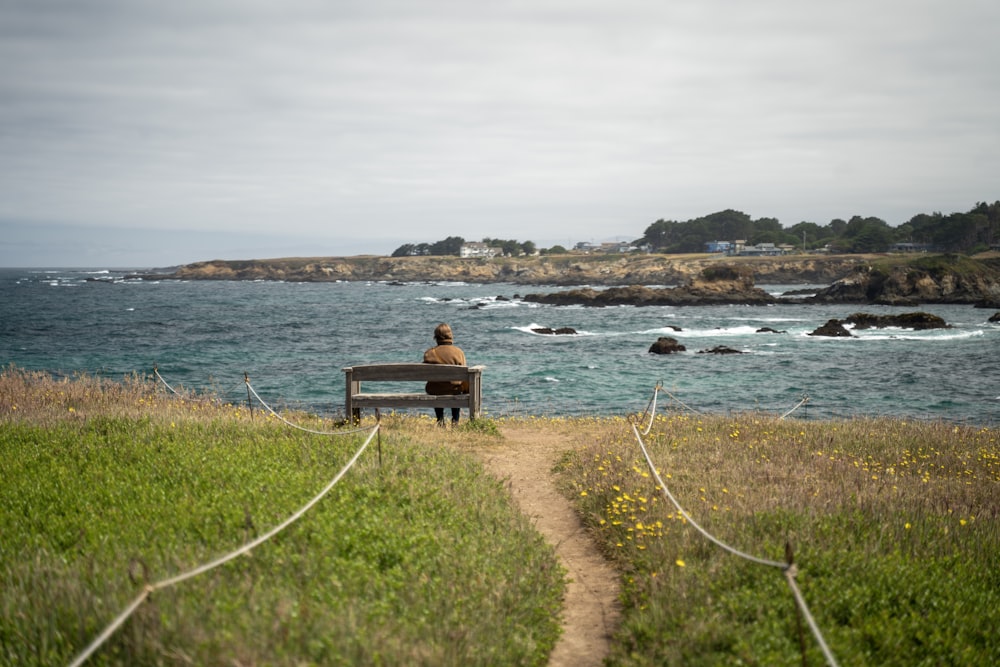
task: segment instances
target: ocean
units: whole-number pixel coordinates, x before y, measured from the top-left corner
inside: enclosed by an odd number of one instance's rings
[[[246,401],[245,377],[268,405],[309,410],[330,417],[343,416],[344,367],[362,363],[420,361],[438,322],[449,322],[470,363],[484,365],[484,408],[489,417],[619,415],[644,411],[659,384],[659,407],[713,414],[755,411],[792,415],[803,419],[884,416],[995,426],[1000,411],[1000,325],[986,322],[995,311],[955,305],[928,305],[915,308],[787,303],[770,306],[646,307],[583,308],[540,305],[521,301],[517,295],[566,289],[557,287],[451,283],[314,283],[142,280],[125,278],[131,271],[87,269],[0,269],[0,363],[65,376],[82,373],[116,379],[135,373],[152,377],[154,367],[170,386],[212,391],[227,401]],[[929,331],[890,329],[858,331],[849,339],[808,336],[828,320],[856,313],[895,314],[920,310],[942,316],[953,328]],[[688,352],[659,356],[647,351],[660,335],[676,338]],[[538,327],[572,327],[578,334],[554,336],[532,332]],[[698,353],[721,344],[744,353],[723,355]],[[758,285],[776,295],[804,286]],[[765,326],[783,333],[757,332]]]

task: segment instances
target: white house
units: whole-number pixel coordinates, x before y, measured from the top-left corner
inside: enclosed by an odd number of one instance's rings
[[[460,247],[459,256],[462,258],[480,258],[478,257],[490,258],[495,257],[502,249],[493,247],[481,242],[466,242]]]

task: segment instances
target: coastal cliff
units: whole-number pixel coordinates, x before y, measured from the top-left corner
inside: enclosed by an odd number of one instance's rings
[[[977,259],[954,255],[929,255],[903,262],[888,259],[856,267],[850,273],[806,300],[811,303],[847,303],[909,306],[930,303],[972,304],[991,308],[1000,307],[1000,258],[992,257]]]
[[[375,256],[267,259],[255,260],[215,260],[184,265],[167,274],[162,273],[147,277],[188,280],[278,280],[292,282],[371,281],[437,281],[479,283],[508,283],[524,285],[681,285],[699,276],[706,268],[722,265],[736,265],[752,274],[756,284],[828,284],[851,274],[854,269],[870,264],[872,257],[864,255],[819,256],[811,255],[754,258],[691,254],[679,255],[586,255],[568,254],[532,257],[480,259],[463,259],[456,257],[405,257],[399,258]]]

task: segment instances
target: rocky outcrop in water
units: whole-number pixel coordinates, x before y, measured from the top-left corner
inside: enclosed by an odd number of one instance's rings
[[[858,267],[848,275],[836,281],[828,287],[805,299],[806,303],[851,303],[910,306],[931,303],[976,304],[992,307],[1000,306],[1000,260],[978,260],[954,256],[934,256],[917,259],[903,265],[877,264]]]
[[[576,335],[578,332],[574,329],[570,327],[562,327],[554,329],[549,327],[537,327],[530,330],[536,334],[551,335]]]
[[[923,312],[912,312],[895,315],[877,315],[866,313],[854,313],[841,321],[846,324],[852,324],[855,330],[861,330],[873,328],[886,328],[890,327],[920,330],[951,328],[944,319],[938,316]]]
[[[952,328],[942,317],[922,312],[913,312],[894,315],[877,315],[866,313],[855,313],[843,319],[832,319],[808,335],[815,336],[844,337],[854,337],[845,325],[852,325],[853,330],[863,330],[873,328],[901,328],[917,330]]]
[[[678,342],[676,339],[669,337],[660,337],[650,346],[649,351],[650,353],[663,355],[676,353],[686,351],[686,347]]]
[[[544,294],[529,294],[524,296],[525,301],[556,305],[580,305],[592,307],[600,307],[624,305],[641,306],[695,306],[732,304],[749,305],[764,305],[775,303],[776,299],[765,291],[755,287],[753,274],[748,269],[729,266],[707,267],[700,276],[692,278],[684,286],[673,288],[652,288],[641,286],[613,287],[603,290],[587,288]]]
[[[846,329],[841,321],[837,319],[831,319],[807,335],[814,336],[837,337],[853,337],[853,335]]]

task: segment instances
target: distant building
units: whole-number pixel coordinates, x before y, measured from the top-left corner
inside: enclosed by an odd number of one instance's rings
[[[466,242],[460,247],[459,254],[460,258],[493,258],[501,252],[501,248],[493,247],[481,242]]]
[[[732,256],[775,256],[789,254],[796,249],[788,244],[775,245],[774,243],[762,243],[755,245],[746,245],[746,240],[737,240],[733,241],[714,241],[705,243],[707,253],[722,253]]]
[[[639,248],[630,242],[605,242],[600,244],[591,242],[579,242],[573,247],[577,252],[590,253],[604,253],[608,254],[623,253],[627,253],[639,250]]]
[[[930,250],[931,246],[930,244],[910,243],[895,243],[889,246],[889,252],[901,252],[905,253],[914,252],[926,252]]]
[[[782,248],[778,247],[773,243],[762,243],[755,245],[743,246],[740,250],[738,254],[742,256],[778,256],[785,253]]]

